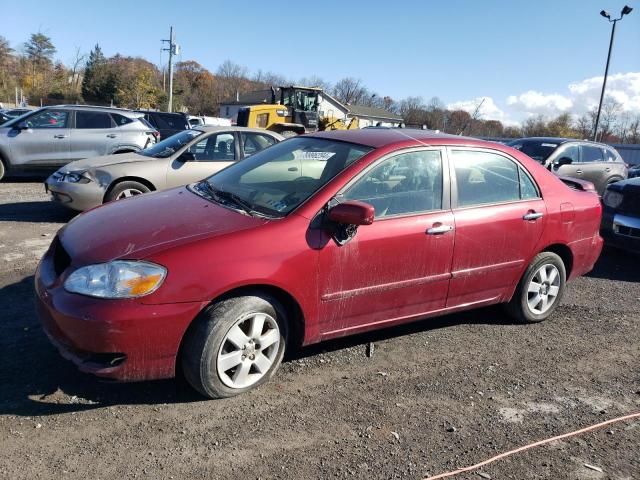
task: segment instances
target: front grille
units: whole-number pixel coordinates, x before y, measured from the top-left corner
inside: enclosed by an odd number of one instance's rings
[[[626,226],[619,225],[615,225],[615,232],[620,235],[632,237],[640,238],[640,229]]]
[[[53,260],[54,270],[57,276],[59,276],[70,266],[71,262],[71,258],[62,245],[58,237],[56,237],[54,241],[53,250]]]

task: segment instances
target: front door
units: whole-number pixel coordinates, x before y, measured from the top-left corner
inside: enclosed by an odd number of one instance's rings
[[[438,149],[419,149],[385,158],[375,164],[337,196],[337,200],[359,200],[373,205],[376,211],[374,224],[360,227],[352,240],[342,246],[330,239],[319,253],[320,295],[320,327],[323,334],[332,334],[380,323],[389,323],[444,308],[449,284],[451,260],[454,242],[453,217],[448,204],[448,175],[444,173],[442,151]]]
[[[24,119],[27,128],[23,130],[14,129],[9,131],[10,146],[15,166],[40,166],[47,167],[60,166],[69,162],[69,137],[70,133],[69,124],[70,111],[52,108],[39,111]]]
[[[545,203],[540,197],[539,190],[524,169],[512,159],[489,150],[450,149],[449,156],[451,164],[453,213],[455,218],[455,245],[452,267],[452,277],[447,306],[451,307],[484,302],[494,302],[503,297],[520,278],[542,234],[546,211]]]
[[[199,138],[185,150],[193,155],[192,159],[185,161],[179,156],[175,157],[169,165],[167,173],[167,188],[193,183],[204,179],[235,162],[237,157],[237,148],[234,133],[224,132],[210,135],[205,138]]]

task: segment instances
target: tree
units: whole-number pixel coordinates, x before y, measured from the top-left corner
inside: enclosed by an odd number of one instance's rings
[[[13,67],[15,60],[12,54],[14,50],[11,48],[9,43],[7,39],[1,36],[0,37],[0,88],[2,89],[2,93],[6,93],[9,87],[8,85],[9,79],[9,70]]]
[[[87,61],[81,87],[82,97],[87,101],[108,104],[114,99],[116,92],[116,80],[113,76],[112,70],[108,64],[99,44],[96,44],[90,53]]]
[[[56,51],[56,49],[51,41],[51,38],[41,33],[35,33],[30,35],[30,40],[24,44],[25,52],[28,58],[37,65],[41,67],[44,65],[52,63],[52,58]]]
[[[338,81],[333,88],[333,94],[337,100],[346,105],[349,104],[359,104],[366,96],[370,95],[366,87],[362,84],[361,80],[350,77],[346,77]]]

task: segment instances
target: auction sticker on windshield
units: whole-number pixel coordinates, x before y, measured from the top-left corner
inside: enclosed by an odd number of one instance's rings
[[[296,151],[292,153],[294,154],[294,159],[299,160],[311,160],[326,161],[335,155],[335,152],[324,152],[320,151],[316,152],[312,151]]]

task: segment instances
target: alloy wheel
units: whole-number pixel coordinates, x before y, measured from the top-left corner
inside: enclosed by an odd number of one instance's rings
[[[238,389],[249,387],[259,381],[271,368],[277,356],[281,337],[280,331],[276,320],[268,314],[262,313],[252,313],[242,317],[234,323],[225,336],[217,356],[217,372],[220,379],[227,387]]]
[[[539,268],[533,276],[528,286],[527,301],[528,306],[531,312],[537,315],[545,314],[554,304],[560,291],[560,274],[558,268],[552,264],[545,264]]]
[[[130,189],[126,189],[119,193],[117,197],[116,196],[116,200],[118,200],[126,198],[137,195],[139,195],[145,193],[137,189],[129,188]]]

